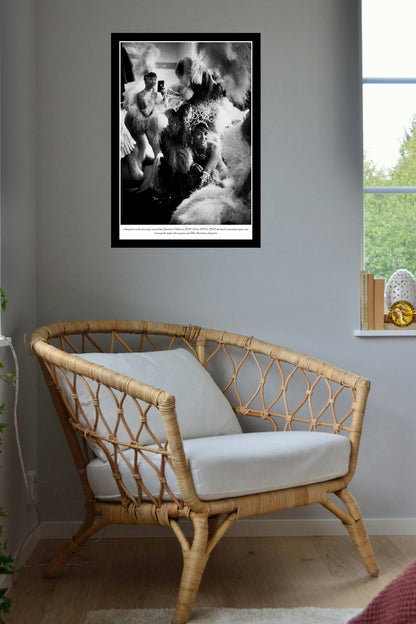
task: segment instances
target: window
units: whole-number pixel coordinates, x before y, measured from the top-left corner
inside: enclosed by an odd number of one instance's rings
[[[416,0],[362,0],[363,113],[364,175],[364,268],[376,278],[387,280],[399,269],[406,269],[416,276],[416,42],[414,32],[416,21]]]

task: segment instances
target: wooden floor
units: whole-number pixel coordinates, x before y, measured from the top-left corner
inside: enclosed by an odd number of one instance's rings
[[[334,607],[364,607],[387,583],[398,575],[416,556],[416,536],[403,536],[385,537],[375,536],[371,540],[381,571],[378,578],[369,577],[348,537],[322,537],[224,538],[213,552],[207,566],[196,603],[197,607],[268,608],[307,606]],[[63,575],[55,579],[42,578],[42,565],[52,557],[63,542],[56,540],[43,540],[39,543],[25,569],[18,574],[11,592],[13,603],[11,614],[3,617],[7,624],[82,624],[86,613],[94,609],[127,608],[159,608],[174,607],[181,570],[181,555],[179,546],[174,538],[135,539],[104,539],[91,544],[66,569]]]

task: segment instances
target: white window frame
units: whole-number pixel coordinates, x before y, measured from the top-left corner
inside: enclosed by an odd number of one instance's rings
[[[416,77],[406,77],[402,78],[396,77],[374,77],[362,76],[362,91],[365,85],[373,84],[376,85],[403,85],[416,84]],[[363,186],[363,194],[416,194],[416,186]],[[391,330],[355,330],[354,334],[358,336],[394,336],[399,337],[416,336],[416,330],[396,328]],[[365,222],[364,201],[363,204],[363,246],[365,241]],[[362,117],[362,130],[364,134],[364,114]],[[365,262],[363,253],[363,263]],[[361,99],[363,103],[364,98]]]

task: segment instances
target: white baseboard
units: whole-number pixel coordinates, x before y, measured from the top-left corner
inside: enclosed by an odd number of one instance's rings
[[[291,520],[261,519],[242,519],[230,527],[226,536],[231,537],[315,536],[326,536],[347,535],[347,531],[337,519],[313,519]],[[364,520],[369,535],[416,535],[416,518],[395,518],[373,519],[369,518]],[[173,532],[169,529],[163,527],[141,526],[143,527],[117,525],[112,526],[98,534],[101,537],[108,538],[131,537],[171,537]],[[41,522],[38,537],[44,539],[70,538],[80,526],[80,522]],[[192,534],[191,523],[183,522],[183,530],[188,535]]]

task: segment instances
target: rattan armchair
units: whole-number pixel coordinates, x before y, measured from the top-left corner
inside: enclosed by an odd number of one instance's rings
[[[111,524],[170,526],[183,552],[183,570],[173,624],[188,622],[209,555],[232,524],[240,518],[319,503],[341,520],[348,531],[369,574],[376,576],[378,569],[358,506],[347,487],[355,471],[369,383],[366,379],[344,371],[318,360],[254,338],[205,328],[142,321],[97,320],[57,323],[39,328],[31,335],[30,350],[37,356],[76,465],[85,495],[86,514],[83,524],[67,545],[46,567],[46,576],[56,576],[94,533]],[[118,353],[139,354],[176,352],[192,354],[192,360],[222,389],[221,398],[225,396],[240,429],[211,431],[205,415],[203,426],[208,426],[198,440],[198,431],[187,434],[181,420],[182,403],[175,406],[174,394],[110,366],[103,366],[99,357]],[[336,464],[338,449],[347,454],[343,465],[329,475],[325,471],[328,462],[325,458],[317,477],[309,466],[295,479],[288,454],[292,441],[298,445],[295,466],[301,466],[304,454],[313,464],[319,451],[314,451],[313,442],[329,444]],[[221,487],[228,477],[227,443],[236,463],[230,470],[240,484],[235,491],[230,477],[230,491],[217,491],[215,484],[215,462],[221,460]],[[204,467],[197,465],[203,455],[214,472],[203,493],[196,480],[193,464],[203,473]],[[106,470],[113,485],[96,485],[94,470]],[[187,539],[181,522],[187,518],[193,524],[193,539]],[[271,461],[257,468],[261,477],[253,477],[256,462]],[[264,459],[263,439],[269,446],[269,459]],[[288,465],[286,480],[278,481]],[[191,428],[197,410],[191,409]],[[155,412],[161,421],[156,425]]]

